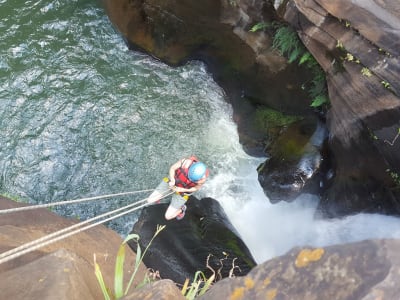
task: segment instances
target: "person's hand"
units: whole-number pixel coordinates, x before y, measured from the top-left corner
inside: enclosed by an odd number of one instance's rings
[[[175,179],[170,179],[168,183],[170,187],[171,188],[175,186]]]

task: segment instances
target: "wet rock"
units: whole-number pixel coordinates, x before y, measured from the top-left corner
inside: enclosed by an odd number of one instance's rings
[[[271,48],[272,39],[270,33],[264,31],[250,32],[251,27],[260,22],[271,22],[278,18],[270,2],[261,0],[253,1],[244,0],[234,1],[224,1],[206,0],[201,2],[194,0],[183,1],[147,0],[142,1],[134,0],[105,0],[105,4],[107,13],[113,23],[125,38],[132,49],[139,49],[171,65],[179,65],[185,63],[189,60],[196,59],[205,62],[217,81],[226,91],[233,102],[239,105],[242,98],[246,97],[255,103],[264,104],[283,111],[311,114],[307,93],[300,88],[309,76],[308,71],[295,64],[290,64],[275,50]]]
[[[170,279],[179,284],[183,284],[186,278],[192,279],[197,271],[202,271],[209,277],[214,272],[209,269],[211,268],[215,271],[217,280],[232,275],[245,275],[256,264],[249,251],[226,216],[222,208],[216,200],[209,198],[198,200],[192,196],[187,203],[187,209],[185,217],[179,221],[175,220],[167,221],[163,217],[168,204],[164,203],[150,206],[144,208],[139,219],[135,225],[132,232],[140,236],[139,244],[142,250],[147,246],[155,231],[158,224],[165,224],[166,228],[155,238],[144,258],[145,265],[159,272],[161,277]],[[130,243],[131,248],[136,251],[136,243]]]
[[[321,150],[327,135],[327,131],[323,124],[315,125],[315,122],[308,120],[303,120],[292,124],[274,141],[267,151],[271,157],[259,168],[259,174],[258,179],[269,199],[272,204],[281,201],[292,201],[302,193],[318,194],[320,190],[321,175],[320,170],[322,161]]]
[[[400,254],[398,250],[400,240],[371,240],[351,244],[330,246],[325,248],[297,248],[280,257],[273,259],[255,267],[247,276],[236,278],[225,279],[217,283],[199,299],[215,300],[224,299],[251,299],[255,300],[274,299],[288,300],[295,299],[326,299],[347,300],[397,299],[400,293],[399,280]]]
[[[299,1],[288,2],[286,8],[285,19],[295,27],[304,43],[325,71],[327,79],[331,107],[328,113],[327,123],[329,132],[329,145],[333,158],[335,178],[321,201],[320,210],[324,216],[338,216],[363,211],[400,214],[400,176],[400,142],[398,136],[400,125],[400,87],[397,79],[400,73],[399,53],[400,23],[400,11],[397,1],[362,1],[358,2],[317,0]]]

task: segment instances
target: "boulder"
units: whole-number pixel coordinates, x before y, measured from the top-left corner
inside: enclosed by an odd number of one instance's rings
[[[5,299],[103,299],[102,293],[94,273],[94,253],[102,272],[107,287],[113,288],[114,282],[115,259],[122,240],[118,234],[102,225],[90,229],[35,250],[6,262],[0,264],[0,288]],[[77,220],[71,220],[61,217],[46,209],[35,209],[0,215],[0,253],[2,253],[77,223]],[[130,278],[135,264],[136,254],[126,246],[126,257],[124,273],[125,286]],[[27,205],[0,197],[0,209],[7,209]],[[141,264],[131,289],[143,281],[147,268]]]
[[[344,245],[337,245],[324,248],[315,248],[305,247],[293,249],[285,255],[275,258],[257,266],[246,276],[234,278],[228,278],[218,282],[199,299],[209,300],[230,299],[236,300],[243,299],[261,300],[270,299],[278,299],[282,300],[301,299],[369,300],[376,299],[397,299],[400,294],[400,287],[398,283],[400,279],[398,270],[400,266],[399,240],[368,240]]]
[[[173,281],[166,279],[162,280],[159,280],[152,283],[148,284],[141,288],[133,290],[133,292],[126,296],[121,299],[122,300],[171,300],[182,300],[186,299]]]
[[[329,147],[332,154],[334,177],[321,202],[320,211],[325,216],[334,217],[362,211],[400,214],[400,120],[400,92],[398,79],[400,72],[399,55],[400,25],[400,9],[396,0],[376,1],[342,1],[314,0],[301,1],[293,0],[288,2],[284,17],[297,31],[305,45],[325,71],[326,75],[331,105],[327,118],[327,124],[329,132]]]
[[[208,278],[215,271],[216,280],[229,276],[246,274],[256,264],[248,249],[226,216],[222,208],[216,200],[209,198],[198,200],[192,195],[187,203],[186,215],[181,221],[175,220],[166,221],[163,216],[169,203],[165,203],[149,206],[143,209],[139,219],[135,225],[132,232],[140,236],[139,244],[142,250],[148,245],[156,230],[157,224],[166,225],[165,229],[159,233],[150,246],[148,251],[144,258],[146,266],[159,272],[161,278],[168,278],[179,284],[183,284],[186,278],[193,280],[196,272],[201,270]],[[130,242],[132,249],[136,250],[137,244]]]
[[[21,299],[37,299],[50,300],[57,299],[62,300],[81,299],[94,300],[103,298],[99,285],[94,278],[93,266],[90,263],[73,253],[64,249],[60,249],[45,255],[28,263],[4,272],[0,273],[0,279],[3,299],[11,299],[16,300]]]
[[[258,179],[271,203],[276,203],[280,201],[284,201],[291,202],[303,193],[319,194],[321,190],[321,183],[324,177],[321,172],[323,160],[321,153],[327,134],[326,128],[322,122],[317,126],[308,120],[302,120],[292,124],[267,148],[270,158],[258,169]]]
[[[230,1],[205,0],[200,2],[195,0],[179,1],[161,0],[104,0],[105,6],[109,18],[126,40],[132,49],[141,50],[171,65],[180,65],[194,59],[205,62],[216,80],[226,91],[234,105],[241,105],[244,96],[255,103],[264,104],[279,110],[295,113],[311,113],[308,96],[301,88],[306,79],[310,77],[307,70],[294,64],[288,64],[285,58],[281,56],[279,52],[271,48],[271,33],[262,31],[250,32],[251,28],[259,22],[273,22],[277,16],[270,2],[261,0],[253,1],[246,0]]]

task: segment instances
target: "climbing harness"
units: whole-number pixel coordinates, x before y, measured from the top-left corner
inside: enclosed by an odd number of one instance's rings
[[[119,217],[137,210],[148,205],[147,200],[149,198],[145,198],[136,202],[114,210],[86,220],[42,237],[0,254],[0,264],[1,264],[33,251],[37,249],[86,230]],[[109,195],[99,196],[74,200],[69,200],[69,202],[74,201],[73,203],[111,197],[118,195],[118,196],[142,192],[152,190],[145,190],[141,191],[129,192]],[[66,204],[68,201],[62,201],[51,204],[50,202],[48,206]],[[162,199],[174,193],[173,191],[167,191],[167,193],[160,198]],[[94,223],[90,223],[92,222],[105,217],[117,213],[118,214],[96,222]],[[10,209],[2,211],[15,212],[15,210]],[[44,207],[40,205],[36,205],[35,207],[39,206]],[[81,227],[86,224],[88,225]]]

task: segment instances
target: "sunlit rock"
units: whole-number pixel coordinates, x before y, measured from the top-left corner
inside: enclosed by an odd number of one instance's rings
[[[351,244],[330,246],[323,248],[297,248],[293,249],[285,255],[275,258],[255,267],[247,276],[242,277],[225,279],[217,283],[205,294],[198,299],[208,300],[231,299],[250,299],[254,300],[277,299],[285,300],[300,299],[333,299],[337,300],[370,299],[397,299],[400,293],[400,287],[398,283],[400,279],[398,271],[400,265],[399,240],[371,240]]]
[[[11,299],[15,300],[24,299],[102,299],[103,297],[99,284],[94,273],[94,254],[101,269],[106,286],[113,290],[114,282],[115,258],[123,239],[115,232],[101,225],[93,228],[39,248],[0,264],[0,287],[2,291],[2,299]],[[0,214],[0,254],[73,225],[78,222],[61,217],[44,208],[4,214]],[[134,266],[136,254],[126,246],[126,267],[124,271],[126,284],[132,271],[129,266]],[[0,209],[7,209],[27,205],[0,197]],[[133,287],[142,281],[147,270],[142,263],[133,284]]]

